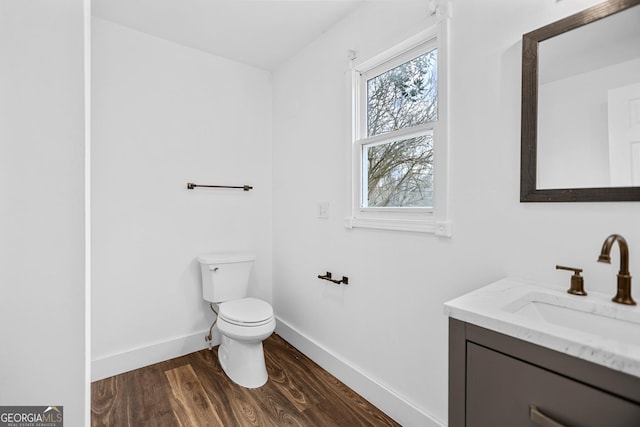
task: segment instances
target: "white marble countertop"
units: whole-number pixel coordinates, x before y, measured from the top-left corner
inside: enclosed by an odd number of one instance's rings
[[[453,318],[498,332],[629,374],[640,377],[640,306],[626,306],[611,302],[611,296],[590,291],[588,296],[575,296],[566,293],[566,289],[535,282],[514,278],[506,278],[445,303],[445,314]],[[593,324],[589,326],[564,325],[562,318],[551,322],[524,315],[521,309],[531,300],[539,301],[544,304],[559,306],[571,309],[581,315],[595,315]],[[617,328],[607,327],[606,322],[615,318],[635,333],[620,333]],[[598,319],[603,319],[601,326]]]

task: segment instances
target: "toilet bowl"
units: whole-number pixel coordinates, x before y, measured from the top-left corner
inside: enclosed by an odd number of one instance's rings
[[[270,336],[275,330],[276,322],[271,305],[264,301],[247,296],[250,270],[255,259],[254,254],[243,252],[224,252],[198,256],[202,274],[203,298],[217,306],[217,314],[216,327],[220,334],[221,342],[218,351],[218,359],[225,374],[238,385],[249,388],[256,388],[265,384],[268,379],[264,357],[262,341]]]
[[[218,350],[218,357],[221,367],[229,378],[237,384],[249,388],[256,388],[266,384],[268,377],[264,357],[262,341],[270,336],[275,329],[276,323],[271,306],[266,302],[253,298],[244,298],[226,302],[219,305],[218,319],[216,324],[221,336],[221,343]]]

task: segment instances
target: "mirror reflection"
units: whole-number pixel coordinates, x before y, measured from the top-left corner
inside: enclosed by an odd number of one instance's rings
[[[640,7],[634,7],[600,20],[545,40],[539,44],[538,71],[537,189],[619,187],[640,186]]]

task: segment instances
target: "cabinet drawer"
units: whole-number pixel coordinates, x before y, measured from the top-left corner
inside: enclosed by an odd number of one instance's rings
[[[596,427],[625,427],[640,426],[640,406],[630,401],[589,386],[582,383],[470,342],[466,344],[466,425],[470,427],[475,426],[533,426],[530,416],[530,406],[534,405],[546,416],[565,426]]]

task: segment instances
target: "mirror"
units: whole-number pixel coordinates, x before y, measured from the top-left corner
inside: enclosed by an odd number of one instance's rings
[[[521,202],[540,202],[623,201],[640,200],[640,23],[640,0],[612,0],[523,35],[522,60]]]

